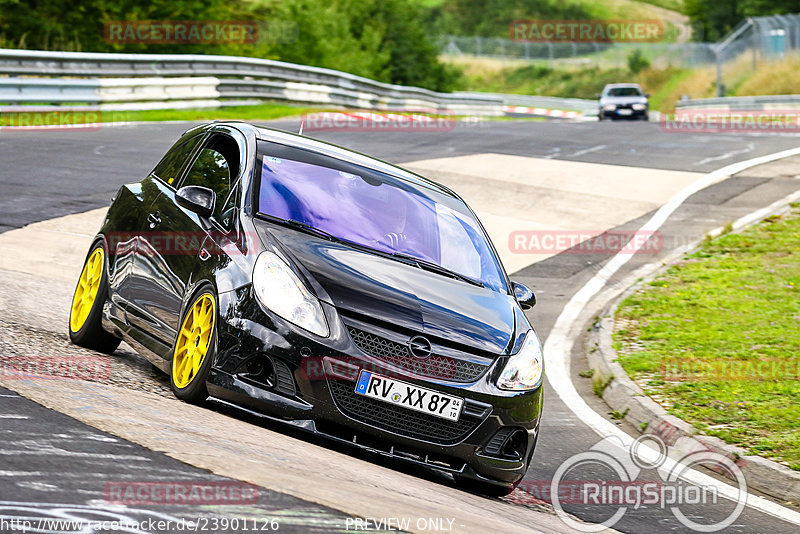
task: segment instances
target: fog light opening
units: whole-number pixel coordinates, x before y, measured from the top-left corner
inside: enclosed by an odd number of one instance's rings
[[[527,447],[527,433],[521,429],[515,429],[508,436],[502,446],[500,452],[502,457],[507,459],[520,460],[524,458]]]
[[[249,359],[240,366],[238,372],[236,373],[238,377],[246,381],[255,383],[262,386],[271,387],[275,386],[275,375],[273,365],[270,359],[262,356],[256,356]]]

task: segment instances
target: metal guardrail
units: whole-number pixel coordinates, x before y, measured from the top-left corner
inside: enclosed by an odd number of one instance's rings
[[[800,94],[796,95],[778,95],[735,97],[725,97],[696,99],[679,101],[676,106],[676,111],[682,111],[696,109],[730,111],[759,111],[782,110],[800,110]]]
[[[142,95],[142,101],[155,101],[146,96],[145,86],[160,87],[151,92],[167,94],[171,79],[183,79],[184,89],[192,86],[191,80],[197,80],[199,86],[205,86],[208,79],[216,79],[217,99],[272,99],[382,110],[419,109],[458,114],[483,115],[502,115],[502,101],[498,96],[461,93],[440,93],[420,88],[388,84],[334,70],[263,59],[228,56],[197,55],[123,54],[12,50],[0,50],[0,75],[7,75],[0,87],[0,101],[11,103],[32,103],[55,104],[77,102],[115,103],[132,101],[132,97]],[[108,86],[109,77],[118,88],[117,92],[100,89]],[[194,87],[191,92],[205,91]],[[40,78],[21,78],[34,75]],[[129,91],[122,89],[127,83]],[[135,81],[148,80],[143,84]]]
[[[469,93],[475,95],[491,95],[502,99],[504,106],[519,106],[523,107],[568,110],[572,110],[581,112],[585,114],[596,114],[598,107],[598,100],[594,100],[573,98],[565,98],[544,96],[492,93]]]
[[[81,79],[23,78],[0,78],[0,102],[27,103],[76,103],[99,104],[105,102],[142,102],[155,101],[215,99],[220,95],[217,89],[220,80],[212,77],[184,78],[146,78],[126,79],[104,78]]]

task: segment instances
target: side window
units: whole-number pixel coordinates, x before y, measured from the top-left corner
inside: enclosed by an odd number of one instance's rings
[[[180,139],[165,155],[152,172],[156,176],[169,184],[174,185],[184,164],[191,156],[195,149],[203,138],[203,134],[195,134],[184,139]]]
[[[229,228],[232,222],[237,199],[234,189],[238,176],[238,160],[239,150],[234,140],[226,136],[217,135],[208,140],[200,151],[181,185],[195,185],[208,188],[216,192],[216,204],[212,217],[224,227]]]

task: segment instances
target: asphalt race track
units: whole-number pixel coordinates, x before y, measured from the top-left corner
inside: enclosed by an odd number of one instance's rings
[[[730,164],[800,146],[800,138],[794,136],[671,133],[652,123],[530,122],[501,121],[462,125],[445,132],[367,132],[328,131],[304,133],[396,163],[404,163],[483,154],[495,154],[703,174]],[[30,132],[0,130],[0,233],[33,223],[106,206],[120,184],[141,179],[188,124],[163,123]],[[103,495],[90,480],[153,480],[162,477],[219,482],[228,480],[103,432],[0,388],[0,520],[4,515],[4,501],[80,506],[103,501]],[[635,255],[613,279],[617,283],[646,264],[668,257],[670,252],[720,226],[781,199],[800,189],[800,161],[792,165],[755,167],[692,195],[667,221],[662,230],[665,248],[651,255]],[[571,254],[567,252],[543,259],[512,274],[512,278],[533,287],[539,303],[528,313],[544,342],[566,302],[611,258],[608,254]],[[596,432],[577,418],[548,383],[543,427],[533,463],[522,488],[537,488],[549,483],[560,464],[570,457],[585,451],[601,439]],[[348,514],[292,496],[261,488],[258,502],[248,505],[247,511],[231,508],[223,512],[232,516],[246,514],[287,518],[280,530],[340,529]],[[667,509],[644,506],[627,512],[613,528],[623,532],[689,532]],[[798,526],[750,507],[725,532],[797,532]],[[591,381],[577,375],[586,368],[584,344],[578,339],[573,348],[571,371],[573,383],[593,410],[606,415],[609,408],[591,392]],[[686,505],[680,509],[697,522],[721,520],[730,510],[724,506]],[[564,507],[587,522],[602,522],[611,515],[608,507]],[[148,390],[165,390],[164,379],[145,367],[129,368]],[[202,517],[205,508],[148,507],[140,513]],[[27,331],[19,319],[6,323],[7,310],[0,310],[0,328],[22,335]],[[651,214],[651,210],[616,224],[617,229],[637,230]],[[519,490],[509,499],[517,505],[546,511],[546,506],[528,499]],[[38,323],[26,350],[50,351],[47,341],[37,341],[43,326]],[[312,446],[350,456],[349,450],[316,440]],[[0,357],[14,348],[11,335],[0,337]],[[103,444],[96,458],[86,452],[84,440]],[[269,126],[296,131],[298,121],[278,121]],[[63,335],[66,318],[43,329]],[[259,424],[238,414],[219,408],[228,416]],[[440,485],[436,477],[413,473]],[[457,172],[441,178],[457,181]],[[528,171],[536,176],[535,164]]]

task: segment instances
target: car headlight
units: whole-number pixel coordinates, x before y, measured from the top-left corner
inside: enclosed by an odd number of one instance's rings
[[[267,251],[262,253],[256,261],[253,276],[253,284],[256,295],[261,304],[284,319],[321,337],[327,337],[329,333],[329,328],[319,301],[305,286],[297,276],[283,260],[275,254]]]
[[[530,330],[527,334],[521,349],[508,360],[503,371],[498,380],[498,387],[507,390],[527,390],[539,387],[543,373],[544,361],[541,343],[534,331]]]
[[[602,107],[602,109],[605,111],[613,111],[616,109],[616,105],[612,104],[607,104]]]
[[[646,104],[633,104],[632,107],[634,110],[641,111],[646,109]]]

